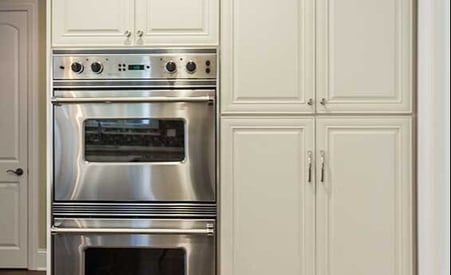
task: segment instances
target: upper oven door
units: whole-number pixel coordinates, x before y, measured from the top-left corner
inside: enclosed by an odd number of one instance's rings
[[[54,179],[53,183],[54,201],[161,202],[215,202],[215,105],[211,100],[203,100],[199,97],[184,97],[178,100],[155,97],[141,100],[147,102],[139,102],[131,98],[127,101],[119,98],[108,100],[84,100],[80,98],[72,100],[63,99],[54,103]]]

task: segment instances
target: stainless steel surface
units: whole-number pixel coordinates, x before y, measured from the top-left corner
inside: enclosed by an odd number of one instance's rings
[[[130,80],[54,80],[52,84],[55,92],[61,89],[99,89],[100,86],[103,89],[124,89],[128,90],[139,87],[141,89],[180,89],[178,88],[187,89],[203,89],[208,88],[212,89],[216,88],[216,79],[159,79],[153,80],[134,79]]]
[[[147,101],[144,99],[161,98],[170,98],[176,100],[181,99],[179,98],[195,101],[200,101],[196,98],[204,98],[209,100],[215,98],[215,89],[134,89],[136,90],[130,89],[80,89],[74,90],[64,89],[54,90],[54,95],[53,99],[59,100],[60,99],[71,99],[78,100],[78,98],[89,98],[96,99],[101,98],[110,100],[114,100],[116,98],[139,98],[142,103]]]
[[[102,97],[96,98],[90,97],[82,98],[84,97],[70,98],[52,98],[51,101],[53,103],[90,103],[88,102],[94,103],[105,102],[103,103],[114,102],[121,102],[125,103],[130,102],[204,102],[213,101],[215,97],[209,96],[185,97],[165,97],[160,97]]]
[[[180,248],[184,250],[186,257],[185,261],[186,275],[210,275],[215,274],[215,251],[214,220],[151,220],[129,219],[55,219],[55,227],[52,236],[52,253],[53,275],[79,275],[84,274],[85,256],[86,251],[91,248],[127,248],[162,249]]]
[[[207,218],[212,218],[216,217],[216,205],[214,202],[210,203],[154,203],[143,203],[139,202],[123,203],[111,203],[93,202],[89,203],[85,202],[54,202],[52,205],[52,216],[57,217],[122,217],[120,218],[131,217],[148,218],[165,217],[194,218],[192,217]]]
[[[53,80],[64,79],[215,79],[217,72],[216,59],[217,57],[215,52],[205,51],[205,52],[185,50],[163,52],[147,50],[147,52],[122,54],[115,51],[108,51],[106,50],[100,53],[96,51],[90,52],[89,51],[76,53],[71,52],[67,53],[54,53],[53,58]],[[80,73],[72,72],[71,65],[76,62],[81,64],[86,68],[90,68],[91,64],[98,62],[103,65],[103,71],[100,73],[95,73],[90,69],[86,69]],[[175,63],[178,69],[173,73],[166,71],[166,64],[171,61]],[[190,61],[196,63],[196,69],[193,73],[187,70],[186,66]]]
[[[54,105],[54,201],[200,201],[215,201],[215,114],[214,105],[207,102],[161,102],[157,103],[73,103]],[[122,118],[145,119],[153,117],[160,118],[179,118],[185,120],[186,128],[186,159],[181,162],[157,163],[105,163],[89,162],[84,159],[84,143],[83,124],[86,119],[107,118]]]
[[[324,151],[320,151],[321,161],[321,174],[320,181],[323,182],[324,182],[325,172],[325,153]]]
[[[308,181],[309,183],[312,182],[312,161],[313,155],[312,151],[308,151]]]

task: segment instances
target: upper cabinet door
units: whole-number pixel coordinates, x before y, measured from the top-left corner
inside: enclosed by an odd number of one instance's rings
[[[219,13],[218,0],[136,0],[136,26],[135,30],[136,40],[136,45],[217,45],[218,41]]]
[[[131,45],[133,38],[133,12],[134,0],[56,0],[52,2],[52,45],[56,47],[63,46],[118,46]]]
[[[313,0],[285,0],[282,5],[279,1],[243,0],[229,0],[222,1],[221,64],[222,62],[221,87],[222,100],[221,113],[312,113],[314,109],[313,95],[314,87],[314,22],[313,13],[314,9]]]
[[[317,110],[321,113],[412,113],[413,73],[413,13],[412,0],[317,0]]]
[[[317,242],[317,275],[347,275],[354,274],[377,275],[410,275],[414,273],[413,232],[412,133],[410,117],[353,117],[317,118],[317,162],[318,184],[316,200],[317,206]]]

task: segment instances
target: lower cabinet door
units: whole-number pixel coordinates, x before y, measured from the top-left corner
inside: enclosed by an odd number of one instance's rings
[[[412,188],[413,184],[412,173],[412,138],[411,119],[407,117],[361,117],[327,118],[323,117],[317,119],[317,195],[316,199],[317,217],[316,233],[317,237],[317,275],[349,275],[353,274],[376,275],[413,275],[413,225]]]
[[[302,118],[271,117],[251,118],[236,118],[228,117],[221,120],[221,192],[220,271],[220,275],[309,275],[314,273],[314,174],[312,162],[314,151],[314,119],[310,117]]]

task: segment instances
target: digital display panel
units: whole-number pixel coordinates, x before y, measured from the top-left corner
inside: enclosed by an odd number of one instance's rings
[[[144,65],[140,64],[132,64],[128,65],[128,70],[144,70]]]

